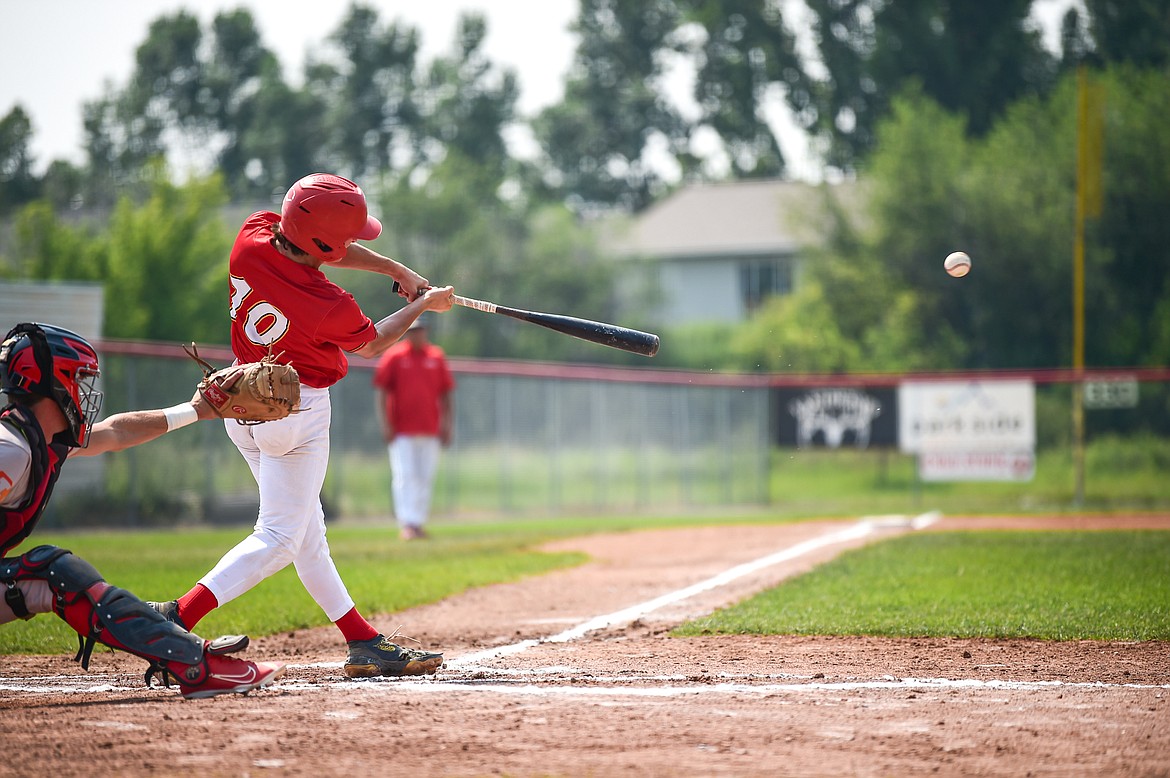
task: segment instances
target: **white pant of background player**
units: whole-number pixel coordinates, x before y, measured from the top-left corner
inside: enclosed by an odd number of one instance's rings
[[[388,446],[395,517],[400,527],[421,529],[429,515],[432,492],[440,454],[440,442],[437,436],[413,435],[397,435]]]

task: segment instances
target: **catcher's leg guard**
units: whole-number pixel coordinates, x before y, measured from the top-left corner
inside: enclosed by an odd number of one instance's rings
[[[145,675],[147,686],[157,673],[166,687],[174,677],[185,697],[196,698],[225,693],[244,692],[270,684],[283,674],[285,666],[278,664],[257,664],[227,656],[243,649],[249,644],[247,636],[227,636],[208,642],[174,624],[129,591],[109,585],[92,565],[67,550],[51,546],[38,546],[19,558],[5,559],[0,567],[0,580],[37,579],[47,581],[54,595],[54,611],[78,632],[80,645],[76,658],[87,670],[91,653],[96,642],[139,656],[150,663]]]
[[[77,658],[86,669],[94,643],[98,642],[129,652],[153,662],[176,662],[189,665],[200,663],[203,659],[204,641],[171,623],[130,592],[108,584],[91,564],[67,550],[52,546],[38,546],[21,557],[17,578],[39,578],[48,582],[55,595],[54,611],[78,632],[81,643]]]

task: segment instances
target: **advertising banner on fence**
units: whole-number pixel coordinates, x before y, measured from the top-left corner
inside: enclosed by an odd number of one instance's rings
[[[772,397],[778,446],[809,448],[813,447],[866,449],[872,447],[893,448],[897,443],[896,391],[893,387],[870,387],[858,386],[844,387],[821,386],[817,387],[786,387],[774,389]]]
[[[906,453],[933,451],[1034,451],[1036,442],[1034,385],[1032,380],[1010,380],[905,382],[898,387],[899,448]]]
[[[925,481],[1031,481],[1035,472],[1035,455],[1030,451],[1008,452],[956,452],[924,451],[919,454],[918,465],[920,478]]]
[[[918,455],[919,477],[927,481],[1028,481],[1034,476],[1036,431],[1034,384],[1029,380],[988,380],[956,382],[906,382],[898,388],[899,447],[902,451]]]

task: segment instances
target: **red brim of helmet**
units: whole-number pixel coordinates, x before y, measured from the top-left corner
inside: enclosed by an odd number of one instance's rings
[[[372,240],[378,237],[382,230],[382,225],[380,221],[372,215],[368,215],[365,225],[357,234],[354,238],[362,240]]]

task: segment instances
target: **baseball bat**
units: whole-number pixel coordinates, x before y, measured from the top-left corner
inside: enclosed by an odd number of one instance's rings
[[[651,357],[657,353],[660,342],[657,335],[607,323],[556,314],[524,310],[504,306],[491,302],[453,295],[453,302],[457,305],[482,311],[506,316],[533,324],[584,340],[606,346]],[[395,281],[394,292],[399,291],[399,284]]]

